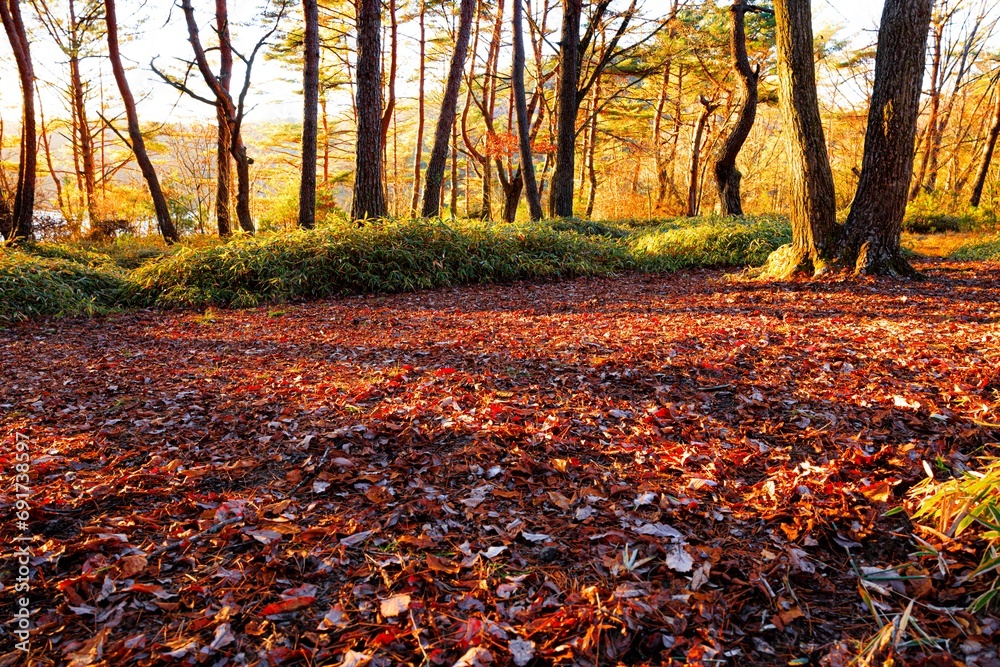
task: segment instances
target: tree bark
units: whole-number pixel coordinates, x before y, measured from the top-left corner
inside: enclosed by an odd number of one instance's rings
[[[34,76],[28,37],[22,18],[18,0],[0,0],[0,17],[15,57],[22,93],[22,123],[19,168],[13,207],[13,227],[5,234],[8,240],[22,241],[34,239],[33,219],[34,211],[34,198],[36,181],[37,137],[34,103]]]
[[[318,133],[319,87],[319,63],[320,53],[318,4],[317,0],[303,0],[303,8],[305,20],[303,85],[304,97],[304,110],[301,146],[302,158],[299,200],[299,226],[305,229],[314,229],[316,222],[316,176]]]
[[[356,169],[351,218],[358,221],[382,218],[387,215],[384,185],[381,132],[382,97],[381,70],[381,3],[377,0],[359,0],[357,22],[358,57],[357,64],[357,114]]]
[[[550,186],[550,214],[554,217],[572,217],[574,205],[575,157],[576,145],[576,120],[579,107],[578,101],[580,33],[582,9],[582,0],[563,0],[563,15],[559,59],[559,73],[557,99],[557,141],[555,167]]]
[[[990,132],[988,136],[981,163],[970,200],[970,205],[975,208],[980,205],[985,185],[989,172],[1000,134],[1000,86],[997,87],[997,104]]]
[[[808,271],[818,275],[826,272],[834,258],[837,234],[835,189],[819,109],[815,73],[812,22],[810,0],[775,0],[774,5],[777,29],[777,66],[779,78],[780,104],[784,125],[790,172],[792,201],[790,217],[794,242],[773,252],[764,271],[767,276],[786,277],[797,271]]]
[[[216,155],[217,171],[215,204],[218,233],[221,238],[228,238],[232,232],[231,202],[232,194],[232,164],[230,152],[233,141],[230,124],[223,104],[216,102],[217,128],[217,151]],[[233,66],[233,55],[229,37],[228,13],[226,0],[216,0],[216,28],[220,38],[220,69],[218,77],[221,89],[230,94]]]
[[[425,87],[426,65],[426,37],[425,20],[426,6],[424,0],[421,0],[419,16],[419,62],[417,128],[414,159],[414,176],[410,210],[412,215],[416,216],[421,188],[422,157],[425,122]]]
[[[543,214],[537,185],[530,138],[530,125],[527,108],[524,77],[525,59],[522,19],[522,0],[513,0],[512,26],[513,44],[513,60],[512,81],[518,132],[520,159],[522,176],[524,183],[531,221],[542,220]]]
[[[105,0],[106,25],[110,61],[115,79],[124,103],[128,124],[128,131],[133,153],[145,179],[152,198],[160,232],[167,243],[171,244],[180,240],[169,213],[169,209],[155,170],[146,150],[139,123],[135,102],[126,77],[119,50],[118,30],[114,0]]]
[[[475,7],[475,0],[462,0],[460,10],[459,28],[454,52],[450,64],[445,93],[437,125],[434,144],[425,177],[425,187],[421,215],[425,217],[436,217],[440,215],[440,201],[450,138],[457,111],[457,105],[463,71],[468,50]]]
[[[694,129],[692,148],[689,170],[689,181],[686,216],[691,217],[697,216],[699,211],[699,187],[700,159],[704,133],[706,126],[711,115],[718,107],[718,103],[712,102],[702,96],[700,100],[703,108]]]
[[[731,15],[730,49],[734,68],[741,84],[739,107],[736,122],[723,139],[714,159],[712,167],[718,191],[720,211],[723,216],[743,216],[743,211],[740,187],[742,176],[736,165],[736,160],[753,127],[757,111],[759,70],[755,71],[750,65],[746,45],[745,16],[747,12],[761,11],[756,7],[747,4],[746,0],[735,0],[730,9]]]
[[[396,80],[398,65],[398,22],[396,12],[396,0],[389,0],[388,10],[390,21],[390,62],[387,80],[387,96],[382,114],[380,130],[383,150],[386,150],[388,143],[388,133],[396,106]]]
[[[875,275],[912,276],[916,273],[903,256],[900,247],[900,237],[912,171],[920,97],[926,62],[926,42],[934,0],[886,0],[879,31],[874,86],[869,113],[862,170],[856,195],[844,229],[845,247],[842,256],[846,262],[854,262],[856,272]]]

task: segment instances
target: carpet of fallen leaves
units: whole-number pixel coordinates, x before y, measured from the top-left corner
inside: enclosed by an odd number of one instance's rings
[[[133,313],[94,320],[43,321],[11,327],[0,339],[0,463],[5,473],[0,508],[8,519],[15,514],[11,467],[18,437],[30,447],[33,634],[30,665],[473,665],[846,664],[845,639],[870,636],[875,624],[860,600],[857,567],[888,567],[909,561],[912,528],[904,515],[884,516],[925,473],[923,463],[959,468],[1000,438],[1000,266],[932,262],[925,282],[730,282],[714,271],[464,288],[242,311]],[[980,646],[967,664],[992,665],[998,623],[964,614],[968,593],[927,564],[928,579],[904,580],[924,628],[958,646]],[[14,560],[3,565],[0,643],[13,647]],[[7,546],[20,531],[6,519],[0,537]],[[973,563],[978,555],[960,548],[953,558]],[[0,664],[19,664],[25,657],[14,650]]]

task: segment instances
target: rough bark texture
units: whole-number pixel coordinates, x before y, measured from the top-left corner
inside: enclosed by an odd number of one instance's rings
[[[0,0],[0,17],[15,57],[22,93],[22,123],[19,168],[13,206],[13,221],[5,235],[8,240],[32,240],[34,235],[33,223],[35,186],[36,182],[37,136],[34,103],[34,76],[28,36],[22,19],[19,0]]]
[[[475,7],[475,0],[461,0],[459,25],[455,48],[450,64],[445,92],[435,134],[435,140],[425,177],[425,185],[421,213],[422,217],[436,217],[440,215],[440,202],[450,139],[456,116],[458,99],[463,71],[469,45]]]
[[[716,182],[719,197],[720,213],[724,216],[743,216],[740,187],[742,176],[736,165],[736,160],[752,129],[756,118],[758,98],[758,83],[759,73],[751,67],[746,49],[745,16],[747,12],[760,11],[743,0],[734,0],[731,10],[730,48],[733,66],[741,85],[736,123],[726,133],[714,158],[712,169]]]
[[[357,221],[386,217],[387,211],[384,188],[381,135],[382,92],[381,79],[381,5],[379,0],[359,0],[357,23],[358,46],[357,77],[357,115],[356,168],[352,212],[352,218]]]
[[[153,165],[147,153],[140,127],[135,102],[126,77],[119,50],[118,32],[114,0],[105,0],[106,25],[110,61],[115,79],[124,103],[128,124],[128,131],[132,150],[148,187],[153,202],[159,229],[165,240],[169,244],[179,241],[179,236],[170,217],[168,206]]]
[[[997,89],[997,103],[992,125],[986,144],[983,156],[970,200],[970,206],[977,207],[980,205],[985,185],[989,172],[1000,134],[1000,88]]]
[[[301,145],[302,158],[299,203],[299,226],[306,229],[315,228],[317,143],[318,139],[319,81],[319,65],[320,53],[318,4],[317,0],[303,0],[303,8],[305,21],[303,82],[304,100],[304,109]]]
[[[837,231],[834,181],[828,157],[818,103],[814,61],[812,24],[810,0],[775,0],[774,5],[777,29],[777,44],[780,105],[785,128],[792,199],[790,215],[793,231],[792,245],[780,248],[770,257],[763,273],[777,277],[786,277],[797,271],[825,272],[833,258]]]
[[[522,20],[522,0],[513,0],[512,28],[513,36],[513,62],[512,81],[518,132],[522,178],[524,182],[531,220],[541,220],[543,213],[537,186],[530,139],[530,125],[527,107],[524,78],[525,56]]]
[[[874,88],[870,107],[861,175],[857,191],[844,231],[845,245],[842,256],[846,262],[854,262],[858,273],[881,275],[912,276],[915,272],[903,256],[900,247],[900,238],[912,171],[920,97],[926,61],[925,45],[934,0],[886,0],[879,31]]]
[[[579,106],[578,101],[580,28],[582,9],[582,0],[563,0],[563,15],[559,57],[559,71],[557,101],[557,141],[555,170],[551,179],[549,209],[552,217],[572,217],[574,202],[575,157],[576,143],[576,119]]]
[[[232,163],[230,154],[233,138],[224,106],[217,102],[217,149],[216,160],[217,164],[216,197],[215,206],[218,231],[220,237],[225,238],[232,234],[231,204],[232,190]],[[230,92],[232,76],[233,62],[232,48],[228,41],[229,30],[226,0],[216,0],[216,25],[219,36],[225,36],[220,41],[220,69],[218,78],[221,87],[226,93]]]

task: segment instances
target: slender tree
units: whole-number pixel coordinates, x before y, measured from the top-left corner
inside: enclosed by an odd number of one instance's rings
[[[521,171],[528,203],[530,217],[534,222],[544,217],[537,185],[530,138],[530,124],[527,107],[524,78],[525,54],[522,19],[522,0],[513,0],[512,18],[513,58],[512,81],[518,132]]]
[[[155,170],[146,150],[145,143],[140,127],[135,102],[128,83],[119,50],[118,27],[114,0],[104,0],[109,56],[117,85],[123,101],[127,118],[130,146],[147,184],[154,206],[160,232],[167,243],[171,244],[179,241],[179,236],[170,216],[169,209]]]
[[[33,223],[37,152],[37,134],[34,104],[34,75],[28,36],[23,21],[18,0],[0,0],[0,16],[14,55],[17,66],[22,95],[22,124],[18,176],[13,205],[13,219],[7,230],[0,230],[8,240],[31,240],[34,236]]]
[[[426,28],[425,24],[426,4],[424,0],[420,0],[420,6],[418,18],[419,26],[419,57],[417,127],[414,155],[414,174],[410,208],[411,214],[416,215],[421,188],[422,158],[425,121],[425,89],[426,67]]]
[[[971,207],[978,207],[981,203],[983,193],[1000,134],[1000,87],[998,87],[996,106],[990,131],[986,143],[970,201]]]
[[[701,164],[700,160],[705,130],[711,116],[719,106],[718,102],[711,101],[702,95],[700,101],[703,108],[694,129],[690,163],[689,167],[688,194],[686,215],[690,217],[697,216],[699,211],[699,186],[701,170]]]
[[[452,126],[455,122],[460,85],[470,40],[472,24],[474,19],[475,0],[462,0],[460,8],[459,27],[454,52],[450,63],[445,92],[435,134],[435,140],[425,176],[425,186],[421,211],[422,217],[436,217],[440,215],[441,206],[440,202]]]
[[[736,166],[737,158],[752,130],[757,114],[759,69],[752,68],[747,55],[745,17],[748,12],[771,11],[747,3],[746,0],[735,0],[730,8],[731,16],[730,47],[733,66],[741,85],[736,122],[729,128],[720,144],[713,161],[712,168],[718,191],[721,213],[725,216],[742,216],[743,212],[740,185],[743,176]]]
[[[225,106],[216,100],[217,135],[216,156],[217,166],[215,204],[217,227],[220,238],[228,238],[232,232],[231,202],[232,198],[232,164],[231,149],[233,140],[231,123],[229,123]],[[227,95],[231,93],[231,88],[233,65],[233,52],[229,26],[227,0],[215,0],[216,30],[219,37],[220,68],[218,78],[220,87]]]
[[[356,166],[352,213],[352,218],[357,221],[382,218],[387,215],[383,173],[383,153],[381,136],[382,95],[381,72],[381,4],[379,0],[357,0],[357,38],[358,48],[357,71],[357,121]]]
[[[792,192],[791,213],[793,240],[791,245],[780,248],[772,254],[763,273],[784,278],[799,270],[821,274],[828,270],[836,252],[835,243],[837,232],[835,190],[819,108],[815,73],[811,8],[810,0],[775,0],[776,32],[780,106],[783,120]]]
[[[320,57],[318,0],[303,0],[303,7],[305,23],[303,83],[304,97],[304,110],[301,149],[302,158],[299,200],[299,226],[305,229],[315,228],[316,190],[316,177],[319,89],[319,61]]]
[[[926,42],[934,0],[886,0],[879,31],[874,87],[869,112],[862,169],[856,195],[844,229],[845,247],[843,251],[845,260],[855,262],[856,272],[879,275],[912,276],[916,273],[901,253],[900,238],[913,168],[915,143],[920,97],[926,62]]]

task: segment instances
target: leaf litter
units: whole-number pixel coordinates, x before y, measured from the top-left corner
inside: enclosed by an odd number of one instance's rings
[[[730,664],[842,664],[847,640],[864,638],[875,627],[857,589],[882,598],[900,588],[921,600],[912,615],[953,645],[996,642],[997,625],[959,615],[965,589],[935,570],[926,578],[893,574],[911,550],[906,516],[883,516],[931,465],[958,470],[999,439],[1000,269],[990,265],[930,263],[926,282],[726,282],[714,271],[452,289],[404,295],[341,299],[290,307],[274,318],[265,309],[219,312],[209,326],[189,312],[152,312],[18,325],[6,330],[2,346],[3,465],[10,468],[17,433],[31,442],[33,665],[275,665]],[[5,486],[0,504],[12,513],[14,494]],[[9,520],[1,528],[8,543],[15,533]]]

